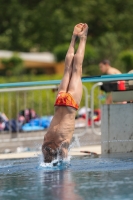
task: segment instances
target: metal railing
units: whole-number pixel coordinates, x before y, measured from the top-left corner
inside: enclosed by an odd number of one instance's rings
[[[18,124],[19,114],[21,110],[31,109],[35,110],[35,112],[38,117],[51,115],[52,114],[54,109],[53,106],[55,100],[56,94],[55,92],[52,92],[52,90],[58,90],[57,85],[52,85],[48,86],[44,85],[46,86],[23,87],[19,88],[12,88],[0,89],[0,107],[1,117],[3,116],[2,113],[7,116],[8,119],[4,122],[7,124],[8,122],[8,129],[10,130],[2,130],[0,131],[0,135],[4,137],[2,138],[1,136],[0,140],[1,142],[5,140],[9,140],[14,137],[18,139],[19,140],[18,134],[21,132],[19,128],[19,122]],[[15,125],[16,127],[17,125],[15,132],[12,128],[12,124],[14,121]],[[52,98],[49,97],[52,95]],[[4,136],[6,135],[7,137]]]
[[[47,110],[50,109],[54,109],[53,106],[55,99],[55,92],[53,96],[53,102],[50,102],[49,95],[49,91],[52,89],[56,89],[58,84],[60,83],[60,80],[51,80],[47,81],[40,81],[30,82],[14,83],[10,83],[0,84],[0,111],[6,113],[9,119],[13,118],[17,118],[16,113],[18,114],[21,109],[24,109],[28,107],[34,108],[35,107],[37,108],[37,112],[40,116],[45,114],[46,113],[42,113],[44,100],[45,98],[45,107]],[[105,81],[132,80],[133,78],[133,74],[121,74],[117,75],[110,75],[94,77],[86,77],[82,78],[82,82],[95,82],[102,81],[102,82],[94,84],[91,90],[91,98],[90,96],[91,102],[92,117],[93,119],[94,113],[94,91],[97,86],[99,86]],[[84,85],[83,87],[85,96],[85,100],[84,104],[86,108],[86,124],[85,128],[83,132],[76,135],[75,137],[78,142],[77,138],[83,135],[87,132],[88,128],[88,116],[87,109],[89,104],[88,99],[89,101],[89,97],[87,89]],[[99,134],[101,133],[96,131],[94,125],[94,121],[92,120],[92,130],[94,134],[101,135]],[[42,99],[42,94],[45,90],[45,94]],[[47,111],[46,114],[47,114],[51,113]],[[27,102],[27,98],[29,99]],[[36,93],[33,92],[36,91]]]
[[[101,82],[97,82],[99,83],[94,84],[91,89],[90,101],[91,113],[91,128],[93,133],[97,135],[101,135],[101,131],[97,131],[95,128],[94,123],[93,117],[94,119],[94,93],[96,88],[104,84]]]
[[[52,92],[52,90],[57,90],[59,86],[55,85],[44,85],[44,86],[19,87],[0,89],[0,112],[6,114],[9,120],[9,130],[7,131],[0,131],[0,142],[5,141],[10,141],[11,139],[15,141],[29,140],[28,136],[19,130],[19,126],[18,125],[17,130],[15,133],[12,131],[11,124],[11,119],[15,119],[16,121],[18,120],[18,116],[20,111],[23,110],[30,108],[36,111],[36,112],[39,117],[49,115],[53,115],[54,109],[54,104],[57,92]],[[84,104],[86,108],[86,116],[85,126],[82,133],[76,134],[74,136],[78,144],[78,137],[79,137],[85,134],[88,128],[88,117],[87,113],[88,103],[88,97],[89,97],[87,88],[83,85],[83,97],[84,103],[83,101],[82,105]],[[41,138],[44,136],[44,132],[46,130],[43,130],[43,132],[41,136],[39,136],[37,132],[36,137],[34,133],[34,137]],[[31,139],[31,134],[27,134]],[[51,94],[52,96],[52,101],[51,98]],[[26,82],[25,85],[26,86]]]
[[[125,73],[127,74],[122,74],[106,75],[97,76],[87,77],[82,77],[82,79],[81,79],[83,83],[88,82],[86,83],[90,82],[92,83],[95,82],[107,82],[123,80],[133,80],[133,74],[129,74]],[[61,80],[48,80],[46,81],[38,81],[26,82],[10,83],[6,83],[0,84],[0,88],[5,88],[9,87],[7,88],[16,87],[25,87],[32,86],[49,85],[55,85],[60,84]]]

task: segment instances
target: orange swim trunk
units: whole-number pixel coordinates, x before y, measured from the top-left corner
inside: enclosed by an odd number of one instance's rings
[[[58,97],[57,95],[56,101],[54,106],[69,106],[75,108],[77,110],[79,107],[75,101],[70,93],[63,92],[59,92]]]

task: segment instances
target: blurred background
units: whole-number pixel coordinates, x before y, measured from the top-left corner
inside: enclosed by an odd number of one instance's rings
[[[89,24],[89,36],[87,42],[83,67],[83,75],[91,76],[100,74],[98,63],[104,59],[109,59],[111,62],[111,66],[115,67],[124,73],[126,73],[133,68],[133,44],[132,46],[133,36],[132,32],[133,28],[133,14],[132,16],[133,1],[129,0],[125,2],[121,0],[102,0],[98,1],[96,0],[90,1],[86,0],[82,1],[66,0],[68,1],[58,0],[54,1],[44,0],[8,0],[10,1],[0,0],[0,17],[1,21],[0,28],[0,83],[9,82],[15,82],[40,80],[61,79],[64,67],[64,60],[75,24],[82,22]],[[51,90],[48,95],[43,93],[42,99],[46,99],[46,95],[53,104],[55,96]],[[32,102],[28,100],[30,106],[34,103],[36,107],[38,94],[35,91],[34,100],[30,94]],[[5,103],[4,113],[8,111],[6,99],[10,99],[5,96],[3,102]],[[47,113],[52,114],[53,110],[53,106],[50,105]],[[15,108],[11,113],[12,118],[16,116]],[[16,103],[15,101],[11,101],[12,106],[15,107]],[[88,91],[91,87],[91,84],[87,84]],[[99,106],[98,105],[97,101],[95,101],[95,107]],[[21,108],[23,110],[23,103],[20,102]],[[23,102],[22,97],[23,94],[20,94],[20,98]],[[3,104],[0,108],[3,109]]]
[[[81,22],[89,24],[89,34],[87,42],[83,67],[83,76],[92,76],[100,74],[99,67],[99,62],[105,59],[110,60],[112,66],[120,70],[122,73],[126,73],[133,69],[133,36],[132,32],[133,28],[133,17],[132,13],[133,7],[133,1],[129,0],[124,1],[122,0],[91,0],[93,1],[85,0],[84,1],[78,0],[58,0],[54,1],[44,0],[0,0],[0,17],[1,21],[0,28],[0,83],[30,81],[35,81],[61,79],[64,67],[64,59],[72,36],[73,28],[76,24]],[[0,125],[0,130],[7,130],[11,132],[16,132],[17,127],[27,123],[26,119],[31,120],[39,117],[39,121],[30,121],[31,124],[25,127],[26,132],[32,123],[35,129],[40,122],[40,117],[53,115],[54,110],[53,106],[57,90],[54,88],[50,90],[42,90],[38,89],[34,91],[30,89],[30,92],[25,91],[11,92],[10,90],[2,93],[0,93],[0,110],[1,114]],[[94,100],[94,107],[99,109],[99,93],[96,92]],[[41,130],[49,125],[50,119],[41,118],[41,120],[48,122],[44,125],[43,125]],[[93,83],[86,83],[87,90],[90,91]],[[85,104],[85,94],[83,94],[81,105],[82,108]],[[19,131],[23,131],[21,126]],[[4,115],[8,116],[6,119]]]
[[[0,58],[1,62],[0,67],[0,75],[6,78],[8,75],[8,81],[10,76],[18,76],[19,74],[28,75],[33,75],[46,74],[57,75],[62,74],[62,66],[64,59],[71,37],[74,25],[80,22],[86,22],[89,26],[89,35],[86,48],[86,52],[84,62],[84,74],[91,75],[99,74],[98,63],[104,59],[108,59],[111,61],[111,65],[119,69],[123,72],[129,71],[133,66],[133,51],[132,46],[133,36],[132,32],[133,28],[133,14],[132,16],[133,1],[129,0],[125,2],[121,0],[101,0],[99,1],[95,0],[91,1],[85,0],[84,1],[76,0],[78,1],[70,0],[65,1],[61,0],[52,1],[46,0],[10,0],[8,1],[0,0],[0,16],[1,20],[0,31]],[[30,77],[21,77],[22,81],[28,79],[33,79]],[[32,54],[20,54],[20,52],[29,52]]]

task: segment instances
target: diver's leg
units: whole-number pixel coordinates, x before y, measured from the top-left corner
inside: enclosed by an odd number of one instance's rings
[[[79,105],[81,100],[82,94],[82,84],[81,80],[82,70],[82,63],[83,61],[85,48],[87,36],[88,28],[87,24],[86,23],[84,26],[83,32],[79,33],[80,41],[78,49],[74,57],[73,64],[71,79],[69,85],[67,92],[69,92],[73,97],[78,105]],[[66,158],[68,154],[68,149],[70,142],[70,138],[63,141],[63,142],[60,147],[60,154],[61,158]]]
[[[75,43],[78,33],[81,32],[83,25],[84,24],[79,23],[81,24],[77,24],[74,28],[73,34],[72,37],[69,48],[68,49],[65,59],[65,65],[64,74],[61,82],[59,88],[58,92],[62,92],[60,91],[66,92],[68,88],[69,83],[71,78],[72,71],[73,61],[75,49]]]
[[[85,47],[87,38],[88,26],[89,25],[85,24],[83,30],[79,35],[80,41],[76,54],[74,55],[73,66],[72,74],[70,82],[68,89],[68,91],[73,97],[78,105],[79,105],[81,100],[82,94],[82,83],[81,79],[82,73],[82,65],[84,57]]]

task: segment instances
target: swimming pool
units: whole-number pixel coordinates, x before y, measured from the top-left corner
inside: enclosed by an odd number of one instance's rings
[[[58,169],[53,169],[49,170],[42,167],[40,167],[40,158],[36,158],[17,160],[12,160],[0,161],[0,199],[3,200],[62,200],[90,200],[113,200],[111,199],[120,200],[129,200],[133,199],[133,155],[128,154],[128,156],[106,157],[93,158],[83,157],[72,157],[71,161],[71,165],[65,169],[60,170]]]

